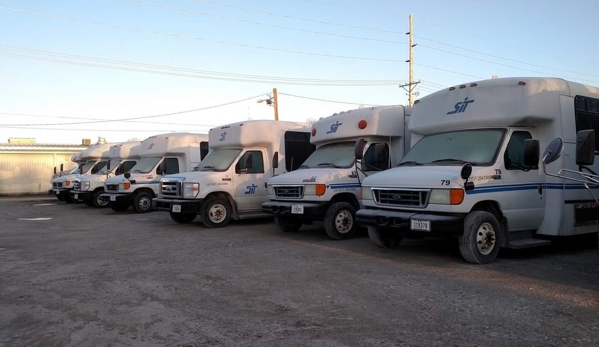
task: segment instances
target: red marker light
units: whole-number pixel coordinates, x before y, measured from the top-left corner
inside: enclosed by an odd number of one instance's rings
[[[311,132],[311,135],[314,136],[315,136],[316,132],[316,130],[314,127]]]
[[[367,126],[367,122],[364,120],[360,120],[358,124],[359,129],[365,129]]]
[[[522,86],[526,85],[526,82],[521,81],[517,84]]]

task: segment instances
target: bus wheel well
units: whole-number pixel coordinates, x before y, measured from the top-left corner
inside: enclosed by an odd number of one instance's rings
[[[333,196],[329,203],[329,205],[330,205],[336,202],[346,202],[351,204],[357,211],[360,207],[360,205],[354,194],[350,193],[341,193],[334,196]]]
[[[229,202],[231,207],[232,217],[233,219],[238,220],[238,213],[236,201],[234,200],[230,194],[223,192],[212,192],[206,196],[204,200],[206,200],[213,197],[218,197],[227,199]]]
[[[136,194],[140,192],[145,192],[151,195],[154,199],[156,196],[153,190],[149,188],[141,188],[137,190],[136,189],[135,194]]]

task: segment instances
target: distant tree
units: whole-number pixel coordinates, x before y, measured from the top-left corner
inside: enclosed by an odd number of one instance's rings
[[[136,137],[134,137],[127,140],[129,142],[137,141],[140,141],[140,139]]]

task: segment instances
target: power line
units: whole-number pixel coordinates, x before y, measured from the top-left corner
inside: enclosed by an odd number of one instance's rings
[[[323,86],[373,86],[394,85],[401,82],[394,80],[354,80],[310,79],[240,74],[168,66],[142,63],[85,56],[60,53],[10,46],[0,45],[0,55],[11,57],[42,61],[52,62],[125,71],[151,73],[163,75],[169,75],[205,79],[234,81],[238,82],[300,85]],[[87,61],[105,63],[124,66],[112,66],[87,63]],[[137,68],[140,67],[161,70],[166,70],[168,72],[143,69]],[[85,62],[73,61],[73,60],[82,60]],[[70,60],[59,59],[61,58],[66,58]],[[35,55],[24,55],[23,53]],[[14,53],[9,50],[18,52]],[[41,55],[42,57],[34,56]]]
[[[382,30],[372,28],[349,26],[335,23],[313,20],[291,16],[281,15],[269,12],[254,10],[241,7],[224,4],[212,1],[205,1],[207,3],[239,9],[260,13],[301,20],[317,23],[336,26],[351,27],[351,28],[397,34],[404,34],[398,31]],[[582,75],[599,76],[587,73],[584,73],[539,65],[516,60],[489,54],[454,45],[442,43],[442,42],[415,35],[417,37],[425,40],[476,53],[484,55],[498,59],[510,61],[532,66],[564,72]],[[372,38],[356,37],[347,36],[348,38],[363,39],[374,41],[380,41],[384,42],[405,44],[406,42],[387,40],[380,40]],[[357,8],[353,6],[346,6],[318,1],[304,0],[308,1],[337,7],[354,8]],[[439,50],[450,54],[454,54],[494,64],[501,65],[502,64],[463,55],[447,51]],[[535,72],[535,71],[507,65],[502,66],[510,67],[526,71]],[[288,29],[316,33],[308,30],[290,28]],[[420,46],[426,47],[430,49],[440,50],[436,48],[420,44]],[[375,13],[382,13],[384,12],[372,11],[368,11]],[[127,0],[129,1],[142,2],[138,0]],[[597,82],[592,80],[585,80],[588,81]],[[330,33],[321,33],[325,35]],[[545,73],[543,72],[537,72],[538,73]],[[391,15],[395,17],[397,15]],[[500,43],[502,42],[494,41]]]
[[[355,29],[377,32],[397,34],[403,34],[403,32],[368,27],[364,27],[340,23],[336,23],[293,16],[281,14],[265,11],[258,10],[222,3],[215,1],[202,1],[202,3],[234,9],[266,15],[276,17],[288,19],[292,19],[307,22],[324,25]]]
[[[258,95],[246,98],[225,103],[211,106],[204,107],[191,110],[180,111],[163,114],[147,116],[132,117],[119,119],[102,120],[98,120],[82,122],[57,123],[35,124],[0,124],[0,126],[21,126],[25,127],[32,126],[47,126],[70,125],[93,124],[135,120],[142,119],[156,118],[160,117],[176,115],[190,113],[194,112],[207,110],[230,105],[246,101],[260,97],[266,95],[266,92]]]
[[[95,118],[74,117],[64,116],[42,115],[26,114],[18,113],[0,112],[0,115],[10,115],[22,117],[27,117],[50,118],[63,119],[86,120],[101,120],[103,119]],[[125,121],[119,120],[115,120],[115,122],[131,122],[149,124],[167,125],[184,126],[217,126],[220,124],[207,125],[203,125],[183,123],[158,122],[147,121],[141,120]]]
[[[429,68],[432,69],[449,73],[461,75],[469,77],[477,78],[481,79],[485,79],[485,77],[478,76],[474,75],[466,74],[451,70],[440,68],[435,67],[428,65],[418,63],[414,63],[414,65],[416,65]]]
[[[474,57],[467,55],[449,51],[429,46],[420,44],[418,46],[422,47],[442,52],[470,59],[484,62],[500,66],[531,72],[541,74],[548,74],[545,72],[528,69],[515,66],[501,63],[495,62],[488,60]],[[599,81],[595,80],[584,79],[577,77],[567,77],[565,78],[572,79],[577,79],[582,81],[595,82],[599,82]]]
[[[529,63],[522,61],[517,60],[498,56],[466,48],[446,43],[420,36],[414,35],[420,39],[451,47],[467,51],[474,53],[483,55],[495,58],[509,61],[531,66],[536,67],[554,70],[564,72],[577,74],[591,76],[599,77],[599,75],[595,74],[587,73],[583,73],[574,71],[550,67]],[[424,46],[428,48],[435,49],[435,48]],[[423,46],[422,44],[418,46]]]
[[[83,20],[70,17],[54,15],[48,13],[29,11],[5,7],[0,7],[0,10],[4,10],[21,14],[26,14],[81,23],[123,30],[141,32],[164,36],[184,38],[232,46],[236,46],[271,51],[321,57],[345,59],[396,63],[403,63],[403,61],[394,59],[367,57],[343,55],[328,54],[304,51],[299,51],[279,48],[253,45],[235,42],[231,42],[220,40],[215,40],[194,36],[170,33],[156,30],[150,30],[105,23],[94,21]]]
[[[70,128],[68,129],[50,129],[53,131],[70,131],[103,132],[137,132],[156,133],[181,132],[185,132],[206,131],[206,129],[190,129],[188,128],[176,130],[171,129],[169,130],[147,130],[115,129],[76,129]],[[47,128],[37,127],[13,126],[4,125],[0,125],[0,128],[14,129],[29,130],[51,130]]]
[[[336,37],[370,41],[399,44],[406,44],[408,43],[399,41],[366,37],[348,35],[326,32],[303,29],[274,24],[271,24],[255,21],[214,14],[206,12],[175,7],[138,0],[124,0],[126,1],[154,7],[161,8],[199,15],[216,17],[218,18],[235,21],[243,23],[264,26],[293,31]]]
[[[381,106],[379,105],[364,103],[359,103],[353,102],[339,101],[324,99],[317,98],[297,95],[285,93],[278,93],[279,95],[283,95],[297,98],[306,99],[324,102],[334,103],[345,104],[358,105],[377,106]]]

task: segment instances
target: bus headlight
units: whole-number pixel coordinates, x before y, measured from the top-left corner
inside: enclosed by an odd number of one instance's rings
[[[366,187],[362,186],[361,189],[361,199],[364,200],[373,200],[373,196],[371,187]]]
[[[321,196],[325,194],[326,190],[326,185],[324,184],[312,184],[310,185],[305,185],[304,190],[304,196],[310,195],[311,196]]]
[[[429,202],[431,204],[458,205],[461,204],[464,198],[464,189],[432,189],[430,193]]]
[[[182,182],[182,197],[184,198],[188,198],[192,199],[196,198],[199,193],[200,190],[199,183],[195,182]]]

